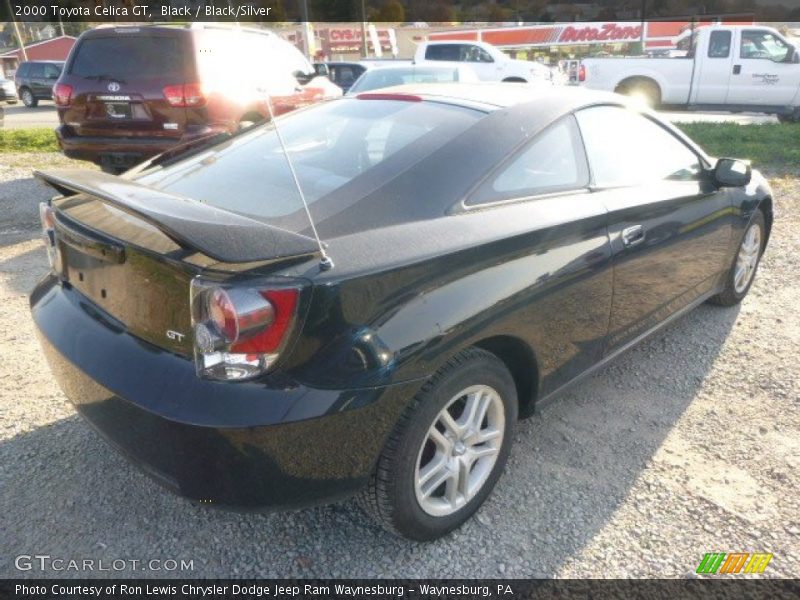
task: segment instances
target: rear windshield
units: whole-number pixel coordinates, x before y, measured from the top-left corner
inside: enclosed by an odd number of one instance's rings
[[[350,93],[359,93],[371,90],[414,83],[438,83],[459,81],[459,71],[455,68],[425,67],[403,69],[377,69],[368,71],[362,75],[352,87]]]
[[[314,212],[339,212],[401,173],[467,129],[485,114],[475,110],[437,103],[385,100],[343,99],[326,103],[281,117],[279,127],[306,198]],[[162,169],[142,176],[139,182],[297,231],[296,222],[307,227],[307,220],[297,218],[304,209],[272,124],[268,124],[214,148]],[[338,197],[334,206],[326,206],[325,198]]]
[[[121,34],[113,37],[95,37],[87,38],[80,42],[71,64],[70,73],[81,77],[100,77],[126,79],[158,77],[174,77],[182,74],[182,64],[181,39],[176,36],[154,36],[140,35],[125,37]]]

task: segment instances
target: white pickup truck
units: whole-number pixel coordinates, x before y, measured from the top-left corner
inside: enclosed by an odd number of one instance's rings
[[[550,68],[538,62],[513,59],[491,44],[478,41],[428,41],[420,44],[415,51],[414,64],[438,64],[447,63],[468,65],[481,81],[534,82],[542,82],[553,83],[554,74]]]
[[[705,26],[695,31],[687,56],[672,58],[588,58],[581,62],[579,82],[586,87],[643,97],[650,105],[681,106],[699,110],[749,111],[776,114],[781,121],[800,120],[800,55],[797,48],[772,28],[755,25],[741,26]]]

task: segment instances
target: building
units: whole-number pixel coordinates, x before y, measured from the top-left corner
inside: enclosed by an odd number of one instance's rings
[[[27,55],[28,60],[54,60],[65,61],[77,38],[65,35],[46,40],[29,44],[24,47]],[[0,55],[0,70],[5,77],[12,78],[18,67],[19,63],[24,61],[23,52],[17,48],[13,50],[9,50]]]
[[[679,38],[690,29],[722,22],[728,24],[754,23],[752,15],[737,15],[726,17],[704,16],[695,20],[648,21],[643,24],[637,21],[601,22],[578,22],[508,27],[489,27],[429,32],[428,40],[444,41],[449,40],[476,40],[486,42],[503,49],[514,57],[554,64],[566,59],[576,59],[589,56],[618,55],[667,52],[675,49]]]

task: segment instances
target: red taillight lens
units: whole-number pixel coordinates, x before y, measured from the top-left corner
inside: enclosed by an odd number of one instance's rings
[[[277,359],[290,333],[297,311],[300,289],[292,287],[264,288],[260,286],[244,286],[236,284],[220,284],[196,278],[191,283],[191,299],[195,354],[198,374],[203,377],[226,380],[251,378],[266,372]]]
[[[279,290],[261,291],[260,294],[271,308],[254,315],[257,320],[265,320],[268,324],[251,337],[232,345],[231,350],[237,352],[261,352],[272,353],[278,350],[292,322],[297,303],[298,295],[298,289],[283,289]]]
[[[177,107],[189,107],[202,106],[206,100],[201,84],[197,83],[167,86],[163,88],[163,94],[168,103],[172,106]]]
[[[183,86],[184,88],[184,94],[185,106],[191,107],[196,106],[200,106],[204,104],[206,100],[201,84],[197,83],[191,83]]]
[[[586,70],[585,66],[581,64],[579,68],[578,78],[580,82],[584,82],[586,79]]]
[[[54,101],[57,106],[67,106],[70,104],[73,91],[73,87],[70,85],[62,83],[56,83],[53,88],[53,95]]]

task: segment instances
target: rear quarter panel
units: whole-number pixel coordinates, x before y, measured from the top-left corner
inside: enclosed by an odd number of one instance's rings
[[[329,251],[336,265],[328,274],[295,273],[315,280],[314,298],[302,333],[287,367],[298,380],[313,387],[347,388],[378,386],[428,377],[460,349],[494,336],[510,336],[523,341],[536,358],[540,394],[547,394],[587,368],[600,356],[607,328],[611,297],[612,275],[604,209],[585,195],[557,197],[481,210],[371,232],[331,241]]]

